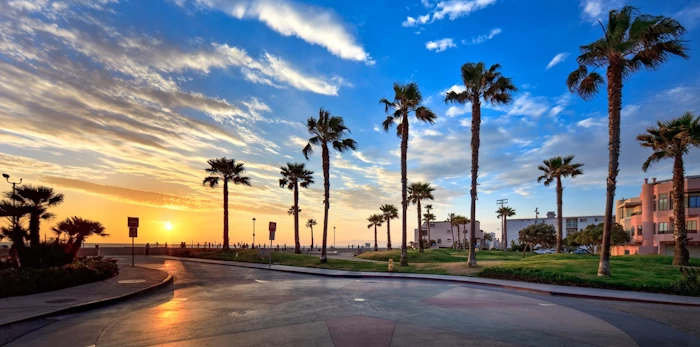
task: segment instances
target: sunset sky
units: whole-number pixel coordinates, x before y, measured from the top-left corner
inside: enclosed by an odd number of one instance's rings
[[[545,0],[447,0],[345,1],[235,0],[0,0],[0,170],[29,184],[46,184],[65,194],[65,203],[52,210],[59,217],[41,227],[48,234],[52,223],[73,215],[101,221],[111,236],[99,242],[129,242],[126,216],[141,217],[138,242],[222,242],[222,190],[202,186],[207,159],[225,156],[244,163],[253,187],[233,187],[230,194],[230,241],[251,242],[252,218],[257,218],[258,241],[264,241],[267,221],[278,222],[278,243],[293,244],[293,218],[287,215],[293,193],[278,186],[280,166],[288,162],[306,162],[301,152],[309,136],[302,123],[323,107],[344,118],[359,146],[358,151],[331,155],[330,243],[335,225],[338,245],[369,242],[374,237],[365,220],[383,204],[400,205],[399,138],[378,128],[385,115],[377,100],[392,97],[392,83],[418,82],[427,104],[439,117],[435,125],[411,123],[408,181],[430,181],[435,187],[434,213],[443,221],[449,212],[469,215],[470,108],[444,104],[444,92],[460,85],[460,66],[467,62],[498,63],[519,88],[512,105],[501,107],[484,106],[477,215],[485,232],[497,232],[496,199],[507,198],[519,217],[533,217],[536,206],[542,212],[555,210],[555,190],[537,183],[537,165],[551,156],[574,154],[586,174],[565,182],[564,215],[603,214],[607,168],[607,109],[605,92],[588,103],[567,92],[564,79],[576,68],[577,47],[602,37],[597,21],[610,9],[629,3],[649,14],[672,16],[687,27],[691,59],[672,58],[657,71],[637,73],[626,81],[623,93],[621,170],[617,198],[638,196],[643,177],[671,178],[671,162],[662,162],[645,173],[640,168],[648,153],[633,138],[653,122],[700,110],[700,1]],[[319,151],[306,164],[315,174],[316,184],[300,193],[301,220],[316,218],[315,239],[320,244],[323,204]],[[686,175],[700,174],[700,150],[686,157]],[[401,222],[392,220],[392,242],[399,245]],[[414,206],[409,209],[410,240],[417,221]],[[310,244],[309,230],[300,224],[302,244]],[[385,245],[386,229],[382,226],[379,238]]]

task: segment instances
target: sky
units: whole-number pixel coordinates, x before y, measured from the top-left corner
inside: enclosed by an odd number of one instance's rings
[[[310,136],[303,125],[308,117],[317,117],[321,107],[343,117],[359,147],[357,151],[331,154],[329,244],[335,226],[337,245],[371,242],[374,236],[365,219],[385,203],[400,206],[400,139],[378,127],[386,116],[378,99],[392,97],[392,83],[418,82],[426,105],[439,116],[435,125],[411,123],[408,157],[408,181],[427,181],[436,187],[433,213],[442,221],[450,212],[469,215],[470,106],[444,104],[446,90],[460,90],[460,66],[468,62],[498,63],[518,88],[510,106],[483,106],[477,215],[485,232],[497,232],[496,199],[507,199],[519,218],[533,218],[535,207],[543,213],[556,210],[555,189],[537,183],[539,163],[553,156],[575,155],[575,160],[584,164],[582,176],[564,181],[564,215],[602,215],[604,210],[607,163],[607,100],[604,92],[587,102],[568,92],[564,80],[577,66],[579,47],[603,36],[598,22],[609,10],[629,3],[644,13],[674,17],[686,27],[690,59],[672,58],[657,71],[641,71],[624,81],[621,160],[616,198],[638,196],[643,177],[671,178],[671,162],[657,163],[645,174],[640,167],[650,153],[636,142],[634,137],[658,120],[668,120],[687,111],[700,112],[700,55],[700,1],[551,0],[531,1],[502,0],[300,1],[282,0],[1,0],[0,6],[0,170],[27,184],[48,185],[65,194],[65,202],[52,210],[58,218],[42,225],[42,233],[50,235],[51,224],[74,215],[103,222],[111,236],[99,242],[128,242],[127,215],[141,218],[138,242],[222,242],[222,189],[202,186],[207,159],[226,156],[244,164],[253,186],[230,189],[230,241],[251,242],[254,217],[260,243],[270,220],[279,223],[276,242],[293,244],[293,218],[287,215],[293,193],[278,186],[280,166],[290,162],[304,162],[315,174],[316,184],[300,192],[301,221],[316,218],[315,239],[319,244],[323,217],[322,176],[319,151],[306,162],[301,151]],[[700,174],[700,150],[686,156],[686,175]],[[417,223],[414,205],[408,212],[409,242]],[[400,244],[401,221],[392,221],[392,242]],[[300,223],[301,244],[310,244],[310,231]],[[387,242],[385,225],[379,231],[379,244]]]

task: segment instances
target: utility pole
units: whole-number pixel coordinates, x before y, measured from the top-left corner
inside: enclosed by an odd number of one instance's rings
[[[253,223],[253,237],[252,248],[256,248],[254,247],[255,243],[255,224],[256,218],[254,218],[252,219]]]
[[[501,214],[501,239],[502,243],[501,248],[505,251],[506,247],[507,239],[506,241],[504,232],[505,228],[505,215]],[[497,201],[497,205],[498,205],[502,208],[505,206],[503,205],[508,203],[508,199],[500,199],[498,200]]]
[[[16,186],[17,184],[21,184],[23,179],[21,177],[18,182],[10,182],[10,175],[5,173],[1,174],[6,180],[9,184],[12,184],[12,194],[11,199],[13,203],[13,207],[16,207],[16,201],[14,197],[15,196]],[[19,223],[18,218],[17,216],[12,216],[12,223],[13,231]],[[12,212],[15,213],[16,211]]]
[[[536,218],[535,219],[535,224],[537,224],[539,212],[538,213],[538,208],[536,208],[535,211]]]

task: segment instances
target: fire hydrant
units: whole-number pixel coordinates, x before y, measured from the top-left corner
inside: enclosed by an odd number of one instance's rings
[[[389,272],[393,272],[394,266],[393,260],[391,257],[388,261],[388,270]]]

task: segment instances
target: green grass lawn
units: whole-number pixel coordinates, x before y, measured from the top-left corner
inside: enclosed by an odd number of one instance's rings
[[[423,253],[413,249],[408,249],[408,257],[409,263],[434,263],[457,262],[465,262],[469,253],[466,250],[458,251],[451,249],[439,249],[427,250]],[[477,252],[477,261],[507,261],[520,260],[523,253],[481,250]],[[397,263],[400,259],[400,249],[397,249],[388,251],[366,252],[358,256],[360,258],[379,261],[387,261],[390,257]],[[535,255],[532,253],[527,253],[526,258]]]

